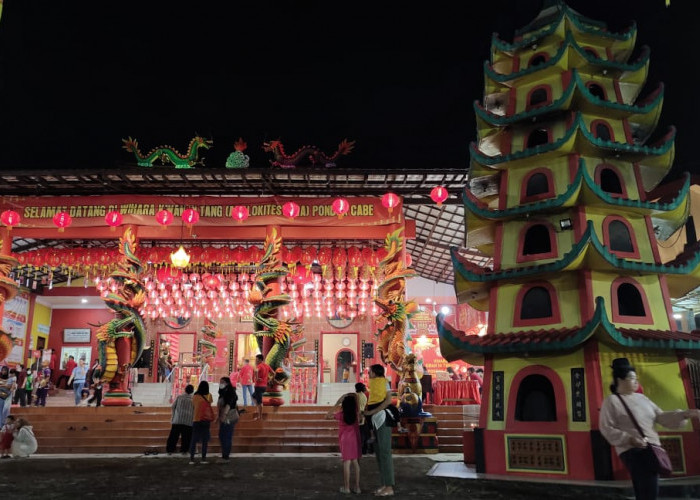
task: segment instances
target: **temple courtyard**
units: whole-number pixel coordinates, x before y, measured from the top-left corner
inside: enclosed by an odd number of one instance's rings
[[[361,495],[345,495],[338,492],[342,482],[341,462],[337,453],[311,455],[286,455],[234,454],[229,463],[223,463],[213,454],[208,465],[188,465],[188,457],[160,455],[35,455],[28,459],[1,460],[0,465],[0,490],[5,498],[32,498],[73,499],[77,497],[142,498],[154,499],[227,498],[268,499],[341,498],[349,496],[370,497],[379,480],[376,462],[373,456],[365,456],[361,461]],[[634,498],[628,482],[561,482],[550,480],[524,480],[477,474],[462,463],[460,454],[440,454],[432,456],[394,456],[397,485],[395,491],[398,497],[424,498],[515,499],[546,498],[569,499],[617,499]],[[700,498],[700,481],[696,478],[662,479],[661,498]]]

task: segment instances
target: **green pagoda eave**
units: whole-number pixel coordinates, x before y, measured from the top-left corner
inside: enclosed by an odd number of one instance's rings
[[[576,104],[575,108],[585,114],[601,116],[618,119],[627,119],[632,123],[642,124],[651,131],[656,127],[661,112],[664,95],[664,87],[662,83],[648,96],[634,105],[622,104],[601,99],[593,95],[585,85],[578,71],[574,68],[571,72],[573,76],[561,96],[548,105],[511,115],[500,115],[489,112],[478,101],[474,101],[473,106],[477,119],[484,123],[478,123],[478,130],[508,126],[521,122],[528,121],[551,114],[557,111],[572,110],[572,102]]]
[[[577,152],[584,156],[599,157],[608,157],[612,156],[622,161],[639,162],[651,167],[670,169],[672,164],[674,151],[675,128],[671,127],[669,131],[657,145],[647,146],[609,141],[596,138],[586,127],[581,114],[577,114],[568,130],[559,138],[549,143],[540,145],[510,154],[489,156],[482,153],[473,142],[470,146],[470,155],[473,162],[490,167],[507,167],[516,166],[519,162],[528,160],[535,156],[542,161],[551,156],[555,157]]]
[[[648,46],[643,46],[636,61],[628,63],[607,60],[598,58],[588,53],[578,45],[571,33],[567,33],[564,42],[554,55],[547,61],[541,64],[510,73],[498,73],[488,60],[483,63],[485,77],[494,82],[514,86],[517,81],[535,73],[539,73],[544,76],[552,72],[552,68],[560,68],[560,73],[576,67],[581,71],[582,64],[585,69],[582,73],[605,73],[609,78],[616,79],[621,78],[630,73],[636,73],[641,70],[645,71],[643,80],[646,80],[650,55],[650,50]],[[576,61],[576,64],[571,64],[571,61]]]
[[[463,191],[463,202],[465,209],[466,227],[471,227],[470,220],[473,216],[490,221],[509,220],[531,214],[554,211],[580,204],[587,206],[604,206],[615,211],[651,216],[656,226],[663,228],[663,232],[656,236],[661,240],[665,240],[685,221],[689,205],[690,176],[686,174],[684,183],[678,193],[671,201],[665,202],[644,201],[616,197],[602,190],[591,177],[585,167],[585,160],[581,157],[575,178],[564,192],[552,198],[519,205],[501,210],[490,207],[474,196],[467,186]]]
[[[468,335],[445,322],[443,314],[438,314],[436,321],[442,355],[447,361],[466,360],[475,360],[489,354],[512,354],[533,355],[570,350],[576,348],[594,336],[600,341],[615,347],[638,348],[653,350],[666,350],[693,351],[700,350],[700,335],[693,333],[625,328],[618,328],[609,321],[603,297],[597,297],[595,311],[590,320],[580,327],[572,328],[531,330],[512,333],[489,333],[484,336]]]
[[[686,275],[695,271],[700,264],[700,250],[682,261],[675,260],[671,262],[662,264],[638,261],[619,257],[610,251],[600,240],[593,228],[593,222],[588,220],[586,230],[578,241],[560,258],[550,262],[500,270],[496,271],[475,266],[461,256],[458,252],[456,247],[451,247],[451,256],[456,280],[458,276],[461,282],[490,282],[518,280],[548,274],[585,269],[630,273]]]
[[[630,26],[623,32],[615,33],[607,31],[604,25],[596,21],[591,20],[587,25],[585,20],[584,22],[579,14],[562,4],[559,14],[548,23],[549,25],[544,29],[540,29],[535,35],[522,38],[511,43],[502,40],[497,33],[493,33],[492,38],[492,53],[497,50],[506,53],[513,53],[521,49],[529,47],[554,34],[560,29],[562,22],[568,21],[571,25],[570,29],[575,29],[580,33],[611,40],[627,41],[636,39],[637,31],[636,23],[632,22]],[[527,33],[527,31],[518,31],[521,33]]]

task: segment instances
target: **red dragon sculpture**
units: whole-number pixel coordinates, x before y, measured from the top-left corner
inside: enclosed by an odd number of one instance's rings
[[[304,146],[300,148],[294,153],[290,155],[285,154],[283,143],[278,140],[263,143],[263,150],[267,152],[272,152],[274,158],[271,162],[272,166],[284,168],[291,168],[309,166],[314,167],[318,166],[329,167],[335,167],[337,159],[341,156],[350,154],[354,147],[355,141],[349,141],[345,138],[339,145],[337,151],[331,155],[327,155],[315,146]]]

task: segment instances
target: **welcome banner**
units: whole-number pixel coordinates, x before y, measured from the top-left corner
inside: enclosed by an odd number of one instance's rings
[[[333,212],[332,205],[334,198],[286,198],[278,197],[252,198],[203,196],[199,197],[183,197],[131,195],[59,197],[7,198],[2,200],[2,210],[12,209],[19,213],[21,218],[21,227],[36,228],[54,227],[53,218],[56,213],[67,212],[72,218],[72,227],[86,227],[105,226],[105,216],[112,211],[120,211],[125,225],[158,226],[155,216],[160,210],[169,210],[174,216],[174,225],[179,225],[179,219],[184,211],[191,208],[198,211],[200,218],[196,225],[207,226],[234,226],[240,224],[251,226],[278,225],[343,226],[365,226],[384,225],[403,222],[402,205],[395,207],[392,211],[382,206],[380,199],[369,197],[348,198],[350,209],[342,219]],[[232,218],[232,211],[234,206],[244,206],[248,208],[249,218],[241,223]],[[284,204],[291,201],[298,204],[300,213],[293,219],[284,216],[282,210]]]

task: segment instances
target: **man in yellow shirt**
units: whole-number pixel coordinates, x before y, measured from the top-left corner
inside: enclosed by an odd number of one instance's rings
[[[381,487],[375,491],[375,496],[394,496],[393,487],[395,483],[391,447],[392,430],[386,421],[384,410],[391,405],[391,393],[388,389],[383,365],[375,364],[369,368],[369,396],[364,416],[371,417],[375,430],[375,454],[377,458],[381,481]]]

